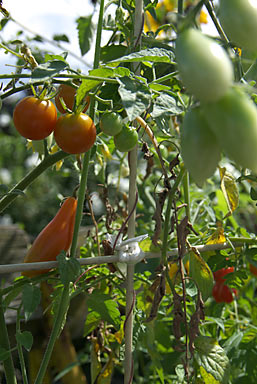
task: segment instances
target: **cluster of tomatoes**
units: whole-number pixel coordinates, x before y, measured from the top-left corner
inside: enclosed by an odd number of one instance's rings
[[[212,176],[218,164],[222,150],[239,166],[257,172],[256,150],[257,146],[257,108],[242,86],[234,85],[234,74],[232,62],[226,50],[217,41],[206,36],[199,30],[192,28],[187,28],[178,34],[175,51],[180,77],[185,87],[195,98],[195,103],[190,106],[186,113],[181,129],[181,152],[184,163],[196,183],[201,186],[207,178]],[[251,52],[255,55],[257,51],[257,1],[236,0],[220,0],[219,19],[224,30],[231,42],[244,51]],[[228,52],[233,56],[233,49]]]
[[[26,97],[17,104],[14,110],[13,116],[14,124],[18,132],[27,139],[34,140],[41,140],[46,138],[53,132],[56,143],[62,150],[70,154],[79,154],[87,151],[94,145],[96,138],[96,128],[94,123],[90,117],[85,113],[89,106],[90,100],[89,96],[86,97],[83,112],[77,113],[76,112],[66,113],[67,110],[72,111],[76,93],[76,88],[67,84],[61,84],[55,99],[55,104],[50,100],[46,100],[31,96]],[[115,112],[105,112],[102,116],[100,123],[101,130],[106,134],[114,137],[114,142],[117,149],[122,152],[126,152],[134,148],[138,141],[138,135],[136,130],[123,124],[123,120],[119,114]],[[61,115],[57,118],[57,108]]]
[[[89,104],[88,96],[85,101],[85,107],[82,113],[66,113],[61,101],[62,100],[68,109],[72,111],[76,89],[69,85],[62,84],[59,89],[55,99],[56,108],[51,100],[42,100],[34,96],[28,96],[22,99],[16,106],[14,110],[13,117],[14,124],[18,132],[27,139],[34,140],[41,140],[46,138],[53,132],[56,143],[62,150],[70,154],[78,154],[88,151],[93,145],[96,139],[96,128],[93,121],[88,115],[84,113],[88,108]],[[56,106],[61,114],[58,118],[57,113]]]
[[[124,125],[121,117],[118,113],[114,112],[105,112],[102,116],[100,122],[100,127],[103,133],[109,136],[114,136],[114,143],[117,149],[122,152],[127,152],[134,148],[138,141],[138,136],[137,131],[133,128]]]
[[[226,268],[223,268],[213,273],[215,281],[215,284],[214,284],[212,293],[214,298],[217,303],[229,303],[233,301],[233,292],[236,296],[237,292],[235,289],[230,289],[225,283],[224,276],[225,276],[230,273],[234,273],[234,267],[230,267]]]

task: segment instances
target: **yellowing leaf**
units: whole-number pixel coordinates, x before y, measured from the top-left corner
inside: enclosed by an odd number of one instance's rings
[[[206,243],[207,244],[217,244],[226,242],[226,239],[224,235],[224,229],[219,227],[215,231],[208,239]]]
[[[220,168],[222,167],[219,168],[221,180],[221,189],[225,198],[229,211],[224,218],[225,218],[231,215],[237,207],[239,202],[239,194],[237,186],[236,181],[233,175],[226,171],[226,168]]]
[[[213,275],[211,270],[208,265],[202,257],[197,252],[192,249],[190,252],[189,257],[189,273],[197,285],[201,293],[203,300],[205,301],[210,297],[212,293],[213,283]]]
[[[205,384],[219,384],[220,382],[215,379],[212,375],[212,374],[206,372],[206,371],[201,365],[200,367],[200,373],[203,379]]]
[[[175,279],[177,276],[177,281],[175,282],[178,282],[178,277],[180,277],[180,274],[177,273],[179,268],[177,263],[172,262],[168,264],[169,268],[169,269],[168,273],[170,278],[173,284]],[[169,284],[166,280],[166,293],[169,294],[171,293],[171,289]]]
[[[59,151],[59,149],[57,145],[55,144],[56,145],[52,146],[49,152],[51,153],[49,154],[53,154]],[[57,171],[59,171],[62,166],[63,162],[63,160],[59,160],[61,161],[58,161],[55,165]]]

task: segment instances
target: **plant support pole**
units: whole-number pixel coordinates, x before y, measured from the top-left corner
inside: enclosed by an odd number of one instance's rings
[[[131,384],[133,381],[133,310],[135,298],[134,285],[134,265],[127,264],[126,291],[126,317],[124,335],[125,333],[125,365],[124,384]],[[129,189],[128,212],[131,213],[134,207],[137,195],[137,187],[136,183],[137,173],[137,145],[133,150],[129,152],[129,166],[130,170],[129,181]],[[135,5],[134,35],[134,42],[140,45],[141,39],[141,34],[143,19],[143,0],[136,0]],[[128,238],[135,237],[136,210],[135,208],[128,222]],[[140,73],[140,67],[137,67],[137,73]]]

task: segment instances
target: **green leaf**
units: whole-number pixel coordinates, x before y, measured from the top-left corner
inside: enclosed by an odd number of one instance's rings
[[[122,100],[122,103],[127,113],[130,122],[132,121],[147,109],[150,104],[151,98],[151,94],[147,86],[141,82],[132,79],[128,77],[125,77],[117,79],[120,85],[118,91]]]
[[[252,200],[257,200],[257,193],[256,189],[255,189],[252,187],[251,186],[250,192],[250,196]]]
[[[245,253],[247,261],[251,264],[255,266],[257,269],[257,247],[253,247],[249,249],[246,249]]]
[[[94,29],[92,21],[92,15],[85,17],[80,17],[76,20],[77,24],[78,33],[80,50],[83,57],[83,55],[84,55],[89,51],[91,44],[93,36],[93,31]]]
[[[235,348],[236,350],[239,346],[239,344],[240,344],[243,337],[243,333],[239,331],[240,332],[235,332],[232,336],[227,339],[223,345],[223,347],[226,353],[228,354],[231,350]]]
[[[210,297],[212,293],[213,283],[213,275],[211,270],[208,265],[205,261],[200,255],[193,251],[192,252],[191,250],[189,259],[190,267],[190,275],[196,283],[202,295],[203,300],[205,301]]]
[[[31,284],[28,284],[23,287],[22,294],[22,301],[24,310],[25,320],[27,321],[31,316],[38,306],[40,302],[41,298],[41,293],[40,288]]]
[[[91,313],[90,311],[88,315],[87,315],[84,327],[84,331],[83,335],[84,337],[91,333],[99,324],[101,320],[101,316],[98,312],[92,311]]]
[[[104,320],[118,328],[120,323],[120,313],[118,309],[118,305],[117,302],[112,300],[109,295],[104,294],[96,292],[93,292],[89,297],[87,303],[89,312],[93,311],[99,314],[101,319]]]
[[[31,333],[32,332],[26,331],[22,332],[17,332],[16,334],[16,338],[17,342],[21,344],[27,351],[30,351],[31,348],[33,343],[33,337]]]
[[[60,42],[58,41],[68,42],[68,43],[70,42],[68,36],[65,34],[56,34],[53,36],[53,40],[57,41]]]
[[[0,346],[0,361],[4,361],[9,358],[10,354],[11,353],[4,348]]]
[[[145,49],[138,52],[135,52],[125,56],[119,58],[108,63],[108,65],[116,66],[122,62],[142,62],[163,63],[168,63],[173,64],[175,55],[172,51],[161,48],[152,48],[150,49]]]
[[[84,99],[87,92],[88,92],[95,87],[103,82],[103,80],[99,79],[100,80],[87,79],[83,79],[76,93],[76,105],[79,105]],[[89,75],[91,76],[95,76],[101,78],[105,78],[112,77],[113,75],[113,70],[109,68],[100,68],[89,71]]]
[[[206,371],[208,375],[209,373],[218,383],[225,384],[229,381],[229,373],[230,369],[229,360],[224,350],[220,346],[215,339],[205,336],[198,336],[195,340],[194,344],[196,349],[195,352],[194,357],[199,366],[205,371],[203,371],[200,370],[202,377],[207,376],[203,373]],[[209,376],[208,380],[210,381],[205,381],[205,383],[215,383]]]
[[[112,44],[111,45],[102,47],[100,55],[101,59],[104,63],[116,60],[121,57],[125,54],[128,48],[124,45]]]
[[[57,256],[57,261],[59,262],[58,269],[59,267],[60,279],[61,281],[64,285],[70,282],[74,282],[79,276],[81,273],[81,268],[79,263],[77,259],[75,258],[67,258],[65,252],[63,252]]]
[[[52,60],[54,61],[49,61],[40,65],[33,70],[31,76],[32,81],[40,79],[41,80],[47,80],[52,77],[55,76],[61,72],[68,68],[68,64],[62,60]]]
[[[68,55],[68,53],[67,52],[63,52],[63,53],[58,55],[50,54],[46,54],[45,57],[45,61],[61,60],[62,61],[67,62],[65,61]]]
[[[172,96],[166,93],[163,93],[155,99],[154,102],[153,110],[151,114],[153,118],[165,116],[177,115],[182,113],[183,109],[182,105],[179,105],[178,102],[175,97]]]

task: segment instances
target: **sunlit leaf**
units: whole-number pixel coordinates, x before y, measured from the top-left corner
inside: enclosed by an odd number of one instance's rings
[[[204,336],[198,336],[195,340],[195,348],[196,348],[194,357],[200,367],[205,370],[200,373],[205,374],[204,371],[212,376],[218,383],[225,384],[229,381],[229,375],[230,367],[229,360],[222,347],[218,344],[216,340],[210,337]],[[204,381],[207,383],[215,383],[215,381]],[[210,379],[209,375],[205,375],[205,377]]]
[[[211,270],[208,265],[202,257],[197,253],[193,251],[191,251],[189,257],[189,273],[190,275],[196,283],[202,295],[203,300],[205,301],[210,297],[212,293],[213,283],[213,275]]]
[[[231,215],[237,207],[239,203],[239,193],[238,188],[236,182],[236,180],[233,175],[226,171],[226,168],[221,168],[220,166],[219,171],[220,169],[221,185],[221,189],[225,198],[229,211],[226,215],[225,218]]]
[[[119,58],[108,63],[108,65],[115,65],[115,66],[122,62],[159,62],[170,63],[170,64],[174,63],[174,55],[173,51],[154,47],[156,48],[142,50],[138,52],[135,52],[125,56]]]

